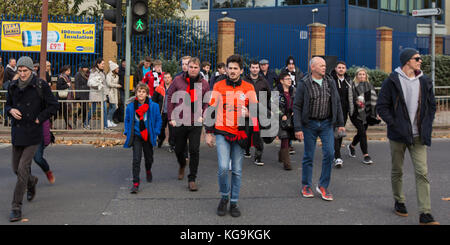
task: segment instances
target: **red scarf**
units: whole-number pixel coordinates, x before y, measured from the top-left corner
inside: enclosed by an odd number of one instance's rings
[[[188,77],[187,76],[186,80],[188,84],[186,91],[190,96],[191,100],[191,103],[193,103],[198,99],[197,97],[195,88],[193,89],[190,88],[190,78]]]
[[[136,97],[134,106],[135,108],[136,113],[139,118],[139,127],[141,136],[144,141],[148,141],[148,131],[146,127],[145,128],[144,117],[145,113],[147,112],[149,108],[149,103],[148,98],[147,96],[146,100],[143,105],[139,106],[138,98]]]

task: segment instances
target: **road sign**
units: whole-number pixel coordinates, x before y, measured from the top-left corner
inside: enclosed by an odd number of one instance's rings
[[[420,17],[433,16],[442,15],[443,13],[443,11],[439,8],[434,8],[430,9],[426,9],[414,10],[412,12],[412,16],[416,17]]]
[[[422,36],[427,36],[427,37],[431,35],[431,25],[429,24],[417,24],[417,36],[424,37]],[[436,24],[435,25],[435,35],[438,36],[446,36],[447,34],[447,30],[446,25]]]

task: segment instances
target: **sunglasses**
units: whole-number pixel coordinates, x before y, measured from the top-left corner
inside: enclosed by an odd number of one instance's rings
[[[413,59],[417,62],[422,61],[424,60],[420,57],[414,57],[416,58],[411,58]]]

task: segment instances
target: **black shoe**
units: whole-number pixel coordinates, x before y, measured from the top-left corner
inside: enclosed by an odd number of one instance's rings
[[[174,146],[170,146],[168,150],[169,153],[173,153],[175,151],[175,147]]]
[[[28,201],[32,201],[34,199],[36,192],[36,187],[38,180],[37,176],[36,178],[35,176],[35,180],[32,186],[32,187],[27,189],[27,199]]]
[[[434,220],[434,219],[431,214],[428,213],[424,214],[426,213],[421,213],[420,216],[420,225],[440,225],[440,223]]]
[[[12,210],[10,215],[9,220],[10,222],[14,222],[22,220],[22,215],[21,210]]]
[[[217,209],[217,215],[220,216],[225,216],[227,211],[227,209],[228,199],[225,199],[223,197],[220,201],[219,205]]]
[[[146,179],[148,183],[151,183],[152,181],[152,173],[150,170],[146,172]]]
[[[396,214],[403,217],[407,217],[408,215],[408,213],[406,207],[404,203],[400,203],[396,201],[395,202],[395,207],[394,205],[395,213]]]
[[[370,165],[374,162],[372,161],[370,156],[364,156],[364,158],[362,162],[367,165]]]
[[[251,158],[251,156],[250,152],[245,152],[244,155],[245,158]]]
[[[349,144],[348,146],[347,144],[348,153],[349,151],[349,156],[354,158],[355,156],[356,158],[355,149],[355,148],[351,146],[351,144]]]
[[[137,194],[139,190],[139,184],[138,183],[134,183],[133,186],[130,191],[131,194]]]
[[[230,213],[232,217],[237,217],[241,216],[241,213],[238,207],[237,208],[237,204],[230,204]]]
[[[160,148],[162,147],[163,141],[162,141],[158,139],[157,142],[158,143],[157,147]]]

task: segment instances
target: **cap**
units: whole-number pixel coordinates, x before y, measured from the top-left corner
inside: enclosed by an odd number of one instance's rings
[[[259,64],[263,65],[264,64],[269,64],[269,61],[267,59],[263,59],[259,61]]]

